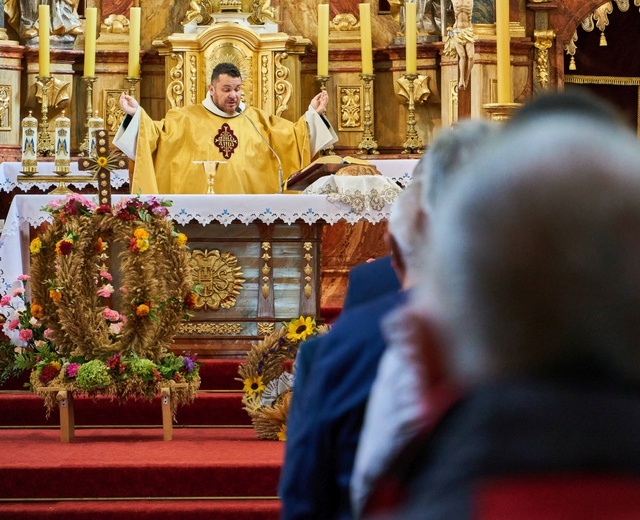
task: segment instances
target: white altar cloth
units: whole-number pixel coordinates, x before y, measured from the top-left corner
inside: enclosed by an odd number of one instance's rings
[[[329,202],[326,195],[164,195],[157,198],[172,202],[169,212],[173,220],[182,225],[194,221],[204,225],[215,223],[227,225],[236,220],[246,224],[256,221],[270,224],[278,220],[288,224],[301,220],[309,224],[321,221],[331,224],[343,220],[353,224],[362,220],[375,223],[388,219],[390,208],[388,204],[378,211],[371,209],[356,213],[347,205],[339,202]],[[51,215],[41,209],[51,201],[61,197],[50,195],[25,195],[21,194],[14,197],[0,237],[0,292],[5,292],[20,274],[27,274],[29,270],[29,245],[30,229],[51,220]],[[115,204],[126,195],[114,195],[111,200]]]
[[[0,164],[0,191],[10,192],[16,189],[24,192],[34,186],[46,191],[54,188],[56,184],[49,181],[37,182],[19,183],[17,179],[21,169],[21,162],[5,162]],[[418,161],[417,159],[382,159],[370,161],[384,176],[388,177],[404,186],[411,180],[413,170]],[[111,186],[117,189],[129,183],[129,174],[128,170],[113,170],[111,174]],[[54,175],[54,162],[38,162],[39,173],[32,177],[36,181],[39,175]],[[67,184],[78,189],[84,188],[88,184],[81,182],[68,182]],[[79,173],[77,162],[72,161],[70,175],[75,175]],[[63,176],[59,180],[64,181]],[[95,183],[90,183],[95,187]]]
[[[21,191],[27,191],[34,186],[44,191],[53,189],[57,184],[50,181],[37,182],[38,176],[54,175],[54,161],[38,162],[38,173],[31,177],[34,182],[18,182],[18,176],[21,171],[21,163],[17,162],[8,162],[0,163],[0,191],[9,192],[18,189]],[[115,170],[111,172],[111,186],[118,189],[129,182],[129,174],[128,170]],[[64,177],[60,177],[60,181],[65,182],[67,185],[76,189],[82,189],[89,184],[97,188],[97,183],[78,182],[74,181],[67,182]],[[71,161],[69,176],[87,173],[79,171],[77,162]]]

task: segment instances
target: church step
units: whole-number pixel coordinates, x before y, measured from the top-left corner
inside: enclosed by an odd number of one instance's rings
[[[182,429],[174,431],[174,440],[167,442],[163,440],[162,429],[121,429],[117,430],[95,429],[78,430],[72,444],[60,443],[57,432],[52,430],[0,430],[0,437],[3,448],[0,458],[0,472],[3,476],[3,483],[0,487],[0,504],[9,501],[43,501],[135,499],[181,499],[187,508],[187,499],[212,501],[218,499],[274,499],[277,495],[277,487],[284,449],[283,442],[258,440],[252,429],[221,428],[217,429]]]
[[[132,400],[122,403],[101,397],[94,399],[83,397],[74,397],[76,427],[91,426],[162,426],[161,401],[157,398],[150,402],[145,400]],[[249,426],[251,422],[241,403],[242,392],[211,392],[201,391],[192,404],[178,407],[176,426]],[[43,399],[28,392],[1,392],[0,397],[0,427],[28,427],[59,426],[59,414],[56,409],[47,420]]]
[[[188,500],[163,500],[91,501],[21,502],[6,504],[0,503],[0,518],[28,520],[40,520],[44,518],[51,520],[111,520],[115,518],[145,520],[199,520],[207,518],[217,520],[278,520],[280,516],[280,504],[278,500],[257,499],[255,500],[239,499],[200,500],[190,499]]]

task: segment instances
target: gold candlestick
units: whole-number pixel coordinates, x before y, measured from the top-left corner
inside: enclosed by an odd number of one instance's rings
[[[84,139],[79,148],[80,152],[79,156],[88,157],[90,153],[90,127],[89,122],[93,113],[93,85],[97,80],[97,76],[83,76],[82,81],[86,83],[86,103],[85,107],[86,113],[85,124],[86,134]]]
[[[366,151],[370,154],[380,154],[377,150],[378,145],[371,129],[372,125],[370,96],[371,88],[371,84],[375,76],[374,74],[361,74],[360,77],[364,84],[365,91],[364,100],[364,115],[363,122],[364,130],[362,139],[358,146],[359,149],[358,154],[362,154]]]
[[[331,76],[325,75],[318,75],[314,77],[320,85],[320,91],[327,91],[327,83]],[[325,148],[320,151],[321,155],[335,155],[333,145],[329,145],[331,146]]]
[[[428,98],[431,93],[428,87],[428,77],[419,75],[416,73],[404,73],[401,78],[397,80],[401,87],[399,94],[407,99],[408,108],[407,135],[402,153],[409,153],[422,152],[424,146],[416,130],[415,104],[424,102]]]
[[[129,85],[128,90],[128,95],[135,98],[136,96],[136,85],[140,82],[140,78],[136,77],[127,77],[125,78]]]
[[[48,126],[48,92],[53,82],[53,76],[42,76],[38,75],[36,78],[36,83],[40,86],[42,94],[41,105],[41,112],[42,116],[40,124],[40,131],[38,134],[38,150],[42,156],[47,156],[53,154],[53,145]]]

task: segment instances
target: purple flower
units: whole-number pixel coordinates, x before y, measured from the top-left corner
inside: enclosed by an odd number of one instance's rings
[[[195,367],[195,363],[193,359],[189,357],[185,356],[183,359],[185,368],[187,372],[187,373],[191,373],[194,369]]]
[[[70,378],[74,378],[77,377],[78,371],[80,364],[78,363],[70,363],[66,368],[66,376]]]

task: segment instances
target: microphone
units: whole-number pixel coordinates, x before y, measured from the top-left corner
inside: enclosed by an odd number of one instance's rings
[[[281,161],[279,156],[271,146],[267,140],[258,129],[251,119],[243,112],[239,106],[235,108],[235,112],[244,116],[251,125],[256,131],[261,138],[273,154],[277,160],[279,165],[278,173],[279,193],[282,194],[283,192],[283,170]]]

